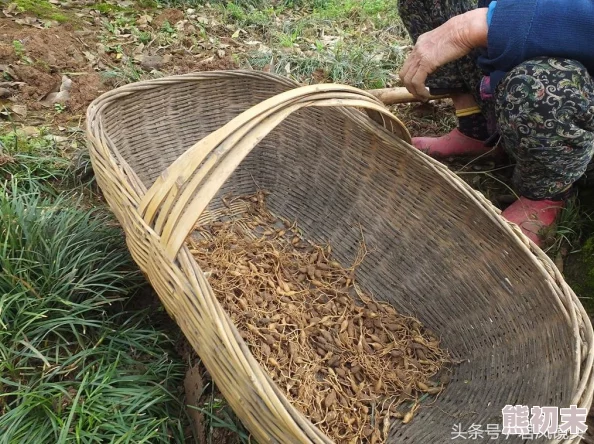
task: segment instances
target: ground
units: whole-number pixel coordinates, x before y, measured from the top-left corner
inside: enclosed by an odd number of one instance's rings
[[[397,14],[397,0],[257,0],[176,2],[145,0],[108,0],[99,2],[84,0],[0,0],[0,172],[6,181],[34,179],[40,183],[40,194],[47,194],[46,184],[51,184],[52,192],[77,196],[76,206],[83,211],[105,211],[100,194],[94,184],[85,150],[84,126],[86,107],[101,93],[130,82],[196,71],[243,68],[262,70],[288,76],[301,83],[331,82],[344,83],[367,89],[398,86],[397,72],[410,48],[410,42]],[[190,411],[196,442],[247,441],[249,437],[225,405],[196,357],[181,337],[149,288],[131,290],[127,285],[117,284],[120,292],[129,294],[122,308],[133,313],[148,309],[160,334],[166,335],[173,344],[169,349],[153,351],[168,356],[179,375],[177,390],[184,391],[181,374],[187,370],[185,394],[199,408]],[[594,213],[591,183],[580,190],[581,195],[563,215],[557,235],[551,236],[549,252],[589,309],[594,312],[594,249],[593,224],[589,215]],[[450,167],[472,186],[483,192],[496,206],[503,208],[513,200],[509,187],[509,170],[489,163],[477,164],[451,163]],[[451,104],[444,100],[424,105],[399,105],[392,108],[414,135],[443,133],[455,125]],[[190,436],[190,421],[163,429],[164,434],[175,440]],[[62,410],[67,411],[77,399],[77,389],[66,389],[73,390]],[[163,404],[165,410],[179,399],[177,392]],[[7,413],[10,402],[0,399],[0,411]],[[7,426],[0,421],[0,432]]]

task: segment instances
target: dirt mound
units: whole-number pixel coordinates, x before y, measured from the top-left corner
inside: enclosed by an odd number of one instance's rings
[[[15,80],[26,83],[21,89],[20,94],[16,96],[18,102],[25,102],[30,110],[40,110],[44,107],[38,101],[58,85],[59,87],[61,76],[57,73],[51,74],[38,67],[27,65],[15,65],[12,70],[19,76]]]
[[[77,31],[67,24],[45,29],[21,26],[9,19],[0,18],[0,54],[5,62],[39,65],[47,71],[53,71],[76,70],[86,67],[88,63],[84,53],[95,46],[96,42],[93,32]]]
[[[102,77],[99,73],[92,73],[73,78],[73,85],[69,105],[72,111],[85,111],[89,104],[100,95],[109,89],[105,84]]]
[[[24,83],[13,99],[17,103],[26,105],[29,110],[37,111],[45,109],[40,101],[50,93],[59,89],[63,75],[71,77],[73,82],[69,100],[65,103],[70,111],[78,112],[85,107],[106,88],[101,80],[100,75],[95,72],[89,59],[93,58],[92,53],[96,51],[97,39],[94,31],[84,31],[76,30],[70,25],[66,24],[46,29],[40,29],[22,26],[9,19],[0,19],[0,57],[5,65],[10,65],[10,76],[16,81]]]
[[[184,14],[181,10],[177,9],[166,9],[154,19],[153,24],[153,28],[158,29],[162,27],[165,22],[167,22],[171,25],[174,25],[178,22],[184,19]]]

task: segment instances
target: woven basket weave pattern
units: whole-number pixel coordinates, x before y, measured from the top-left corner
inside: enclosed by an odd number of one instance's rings
[[[369,253],[357,272],[358,283],[377,297],[414,316],[443,337],[443,344],[461,364],[455,367],[451,383],[432,407],[420,410],[411,424],[391,427],[391,442],[438,443],[451,441],[452,425],[501,423],[501,408],[506,404],[567,406],[572,403],[587,407],[592,403],[592,327],[580,303],[547,257],[514,228],[502,221],[490,204],[441,165],[420,154],[358,110],[325,107],[302,109],[288,116],[249,153],[217,193],[249,194],[260,188],[272,191],[267,204],[276,215],[298,221],[307,238],[320,243],[329,242],[337,259],[348,264],[354,259],[363,233]],[[157,210],[151,218],[141,203],[151,186],[169,168],[164,178],[178,174],[172,163],[191,147],[245,111],[271,97],[296,87],[291,81],[263,73],[217,72],[176,77],[130,85],[105,94],[91,105],[88,114],[88,132],[93,165],[105,197],[124,228],[130,250],[174,318],[197,351],[230,404],[260,442],[330,442],[326,437],[289,404],[255,361],[226,314],[222,310],[189,251],[184,246],[172,257],[163,243],[160,224],[167,220],[167,212]],[[207,210],[216,209],[221,199],[214,198]]]

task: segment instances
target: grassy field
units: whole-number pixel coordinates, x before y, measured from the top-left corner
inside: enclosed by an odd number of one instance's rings
[[[2,170],[4,179],[0,187],[0,230],[2,237],[0,256],[0,395],[0,443],[126,442],[183,442],[186,420],[178,389],[185,370],[174,349],[172,339],[164,332],[146,325],[147,312],[126,310],[126,299],[146,285],[130,259],[120,231],[106,211],[88,208],[69,173],[67,160],[54,151],[55,145],[43,137],[22,141],[12,132],[1,137],[4,155]]]
[[[129,82],[206,69],[256,69],[281,74],[302,83],[335,82],[366,88],[397,86],[397,73],[411,46],[397,12],[397,0],[241,0],[231,1],[108,0],[78,7],[66,1],[16,0],[0,21],[9,38],[0,48],[7,61],[0,72],[14,95],[0,101],[0,268],[0,444],[26,443],[113,442],[123,443],[218,442],[251,442],[206,375],[204,388],[192,409],[200,414],[203,430],[192,437],[183,386],[185,371],[198,360],[182,346],[179,331],[166,318],[127,252],[122,234],[100,197],[84,147],[84,112],[90,101],[104,91]],[[567,256],[567,276],[588,306],[594,308],[589,299],[594,292],[594,244],[591,208],[576,201],[565,212],[549,253],[562,265]],[[393,108],[414,134],[441,134],[456,125],[449,102],[442,102],[423,106],[401,106]],[[508,190],[505,177],[494,167],[479,170],[465,165],[453,168],[472,185],[496,203]],[[39,104],[60,85],[61,75],[70,76],[74,84],[68,101],[47,106]],[[583,202],[594,201],[591,195],[583,194]]]

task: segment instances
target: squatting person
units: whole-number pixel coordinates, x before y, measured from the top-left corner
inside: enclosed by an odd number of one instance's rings
[[[406,88],[418,98],[448,93],[452,98],[458,119],[458,127],[447,135],[435,138],[421,137],[413,139],[413,146],[436,158],[455,156],[475,156],[495,154],[503,147],[514,161],[513,185],[520,198],[502,213],[505,218],[518,224],[531,239],[541,245],[541,229],[552,225],[570,193],[573,185],[585,172],[594,155],[594,83],[591,75],[594,71],[594,0],[479,0],[478,9],[474,0],[400,0],[400,14],[411,36],[416,43],[400,74]]]

